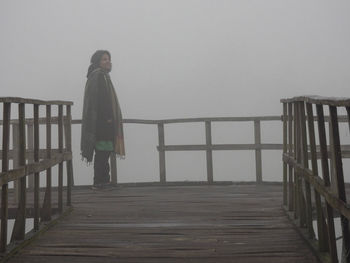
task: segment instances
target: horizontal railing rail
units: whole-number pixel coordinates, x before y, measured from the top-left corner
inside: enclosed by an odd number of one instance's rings
[[[343,246],[342,262],[350,262],[350,236],[349,229],[350,207],[347,203],[346,198],[344,175],[342,164],[342,159],[348,157],[348,146],[341,145],[340,141],[339,126],[340,119],[337,112],[338,107],[345,107],[348,115],[341,120],[348,122],[350,128],[350,98],[328,98],[316,96],[304,96],[287,99],[282,99],[283,108],[283,203],[286,209],[296,221],[300,229],[305,229],[308,240],[320,254],[326,255],[323,260],[333,262],[338,262],[334,221],[334,210],[340,214]],[[324,115],[324,106],[329,108],[329,139],[326,135],[326,119]],[[316,209],[318,238],[316,241],[313,225],[313,208]],[[321,174],[318,170],[318,156],[321,160]],[[315,120],[317,124],[317,134],[315,127]],[[311,167],[309,167],[309,159],[311,159]],[[314,116],[314,109],[316,109],[316,116]],[[320,145],[316,147],[316,140]]]
[[[265,143],[261,142],[261,122],[265,122],[270,121],[282,123],[283,119],[283,115],[281,116],[262,116],[240,117],[221,117],[187,118],[165,119],[155,120],[133,119],[123,119],[124,124],[158,125],[158,142],[157,149],[159,153],[159,178],[160,183],[166,183],[166,158],[165,153],[168,151],[206,151],[207,175],[207,183],[214,183],[213,164],[212,151],[232,151],[251,150],[255,151],[256,182],[260,183],[263,182],[262,169],[262,150],[283,150],[283,143]],[[252,122],[254,125],[254,143],[248,144],[212,144],[211,124],[214,122]],[[181,124],[182,123],[203,123],[205,130],[205,143],[192,145],[191,144],[179,145],[165,145],[165,132],[164,125],[177,124]],[[112,182],[117,183],[117,165],[115,155],[111,154],[111,174]],[[341,148],[345,157],[350,158],[350,145],[345,145]],[[346,116],[339,116],[339,122],[343,122],[347,121]],[[72,120],[72,124],[81,124],[81,120],[76,119]],[[318,151],[317,158],[321,157]],[[325,121],[329,121],[328,116]]]

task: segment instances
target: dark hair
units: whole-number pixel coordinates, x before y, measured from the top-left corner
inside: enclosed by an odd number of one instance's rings
[[[91,72],[98,68],[99,68],[101,59],[104,54],[106,54],[110,57],[108,58],[111,59],[111,55],[109,51],[105,50],[97,50],[92,56],[90,60],[90,64],[91,63],[88,69],[87,77],[89,76]]]

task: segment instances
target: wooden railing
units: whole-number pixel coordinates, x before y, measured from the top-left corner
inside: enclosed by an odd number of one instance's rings
[[[55,212],[62,214],[65,210],[65,206],[63,203],[63,163],[66,162],[67,174],[67,193],[66,202],[67,206],[71,206],[71,191],[73,175],[71,140],[71,108],[72,102],[62,101],[47,101],[9,97],[7,98],[0,98],[0,105],[2,104],[3,113],[2,128],[2,150],[0,154],[2,162],[2,171],[0,174],[1,196],[1,225],[0,252],[6,252],[7,247],[8,229],[8,219],[15,219],[13,230],[11,236],[11,243],[14,241],[22,241],[26,239],[26,218],[34,218],[34,232],[39,230],[41,226],[41,222],[48,222],[52,220]],[[15,183],[18,181],[18,208],[14,209],[8,207],[8,202],[9,192],[8,185],[11,181]],[[58,149],[52,149],[52,119],[51,115],[53,106],[58,108],[58,116],[56,117],[58,130]],[[57,189],[58,197],[58,203],[57,208],[52,206],[52,168],[58,164],[58,185]],[[41,209],[39,200],[40,188],[40,173],[46,170],[46,184],[44,200]],[[44,150],[39,148],[40,139],[39,128],[39,124],[44,124],[46,128],[46,146]],[[33,176],[29,183],[33,189],[30,193],[32,193],[34,201],[33,206],[28,208],[27,199],[27,179],[31,174]],[[11,119],[11,107],[14,105],[18,106],[18,119],[15,120]],[[31,119],[27,118],[25,112],[26,106],[33,106],[33,115]],[[40,107],[46,107],[46,114],[45,118],[39,118]],[[10,150],[11,129],[12,125],[12,134],[13,148]],[[9,161],[13,159],[13,168],[10,170]],[[66,112],[65,117],[63,111],[65,106]]]
[[[261,122],[268,122],[272,121],[281,123],[281,116],[263,116],[261,117],[227,117],[205,118],[168,119],[158,120],[123,119],[123,123],[128,124],[136,124],[157,125],[158,129],[158,144],[157,149],[159,153],[159,177],[160,183],[166,183],[166,157],[165,153],[168,151],[206,151],[207,182],[210,183],[214,182],[212,151],[231,150],[251,150],[255,151],[256,180],[257,184],[263,182],[262,169],[262,150],[282,150],[282,143],[261,143]],[[212,144],[212,137],[211,124],[214,122],[252,122],[254,125],[254,143],[250,144]],[[185,145],[165,145],[165,131],[164,126],[175,123],[203,123],[205,131],[205,144]],[[117,184],[117,172],[115,155],[111,155],[111,177],[113,182]],[[73,120],[71,124],[81,124],[81,120]]]
[[[348,157],[350,151],[340,144],[338,108],[345,107],[347,111],[347,120],[350,128],[350,99],[334,98],[326,98],[314,96],[307,97],[297,97],[289,99],[282,99],[283,107],[283,185],[284,192],[283,201],[286,209],[296,221],[301,230],[305,228],[306,236],[312,246],[324,256],[324,261],[338,262],[334,224],[334,210],[340,214],[343,244],[343,258],[344,262],[350,262],[350,236],[349,229],[350,207],[347,203],[346,198],[344,177],[342,163],[342,158]],[[324,107],[329,108],[329,141],[327,146],[326,129],[324,111]],[[316,207],[318,241],[316,240],[313,225],[313,207]],[[322,176],[319,175],[317,159],[321,158]],[[315,120],[318,128],[316,132],[314,125]],[[316,108],[316,116],[313,115],[314,108]],[[316,146],[316,138],[319,142],[319,146]],[[309,159],[311,159],[311,167],[309,167]]]

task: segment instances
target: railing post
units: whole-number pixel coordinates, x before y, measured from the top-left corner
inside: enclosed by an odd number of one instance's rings
[[[33,123],[29,123],[27,126],[27,139],[28,149],[30,152],[31,153],[27,156],[28,162],[29,163],[33,163],[34,160],[32,152],[34,148],[34,128]],[[33,189],[34,187],[34,179],[33,175],[28,175],[28,187],[29,189]]]
[[[9,169],[9,150],[10,128],[11,103],[3,103],[3,129],[2,152],[2,172],[7,172]],[[1,198],[1,233],[0,252],[5,252],[7,245],[7,236],[8,214],[8,183],[2,185]]]
[[[38,231],[39,229],[40,208],[39,203],[40,180],[40,173],[35,173],[34,176],[34,231]],[[34,104],[34,162],[39,162],[40,159],[39,152],[40,147],[39,146],[39,106],[38,104]]]
[[[300,102],[300,125],[301,133],[300,131],[301,139],[301,150],[302,164],[303,168],[309,168],[308,160],[307,135],[306,123],[305,112],[305,106],[304,102]],[[304,177],[303,179],[305,188],[306,204],[305,208],[306,210],[306,223],[308,230],[309,238],[314,238],[315,234],[313,229],[312,218],[312,211],[311,190],[310,184]]]
[[[256,182],[258,183],[262,183],[262,166],[261,147],[261,133],[260,120],[254,120],[254,128],[255,146],[255,153],[256,171]]]
[[[283,103],[283,155],[287,153],[287,117],[288,119],[287,112],[287,103]],[[283,205],[286,206],[287,204],[287,194],[288,196],[287,189],[287,165],[284,161],[283,164]]]
[[[346,203],[346,195],[345,188],[343,171],[342,162],[342,157],[340,145],[339,130],[337,112],[337,108],[334,106],[329,106],[331,126],[332,128],[333,147],[332,151],[336,181],[337,193],[339,199],[345,203]],[[343,255],[345,255],[345,261],[350,263],[350,242],[349,223],[348,219],[343,215],[340,216],[341,221],[343,241],[343,248],[346,251],[343,251]]]
[[[116,154],[115,152],[111,152],[110,156],[111,172],[111,181],[113,184],[117,184],[117,165]]]
[[[329,151],[330,169],[330,176],[331,186],[330,184],[331,189],[334,193],[334,194],[338,195],[337,190],[337,181],[336,183],[337,178],[335,174],[335,170],[334,163],[335,158],[333,148],[333,132],[331,120],[329,119],[328,127],[329,135]]]
[[[318,121],[318,127],[320,146],[321,157],[322,173],[325,187],[330,187],[329,169],[328,162],[328,155],[326,138],[325,123],[323,110],[323,106],[321,104],[317,104],[316,106]],[[338,261],[336,243],[334,224],[333,212],[333,208],[326,202],[327,223],[328,241],[331,259],[333,263],[339,262]]]
[[[52,208],[51,197],[52,175],[52,171],[51,167],[46,170],[46,187],[44,201],[41,217],[42,221],[47,221],[51,220],[52,213],[51,208]],[[51,105],[46,105],[46,159],[50,159],[52,155],[51,154]]]
[[[19,194],[20,192],[18,208],[17,212],[14,226],[12,234],[11,241],[18,240],[23,240],[25,235],[26,211],[26,180],[28,179],[24,175],[19,181]],[[18,103],[19,123],[19,156],[18,154],[19,162],[19,166],[26,166],[26,145],[25,122],[25,103]]]
[[[59,213],[63,213],[63,161],[59,163],[58,168],[58,207]],[[63,152],[63,105],[58,105],[58,146],[59,152],[62,156]]]
[[[293,153],[293,105],[290,101],[290,103],[288,103],[288,149],[289,157],[292,157]],[[289,164],[288,174],[289,172],[289,194],[288,209],[289,211],[293,211],[294,207],[294,189],[293,170],[293,166]]]
[[[297,185],[298,189],[297,193],[298,195],[299,217],[299,226],[301,227],[305,227],[306,223],[306,213],[305,209],[306,209],[304,194],[302,184],[302,175],[298,174],[297,179]],[[301,102],[296,102],[297,112],[297,149],[296,154],[297,152],[297,157],[296,159],[298,164],[302,164],[302,142],[301,138],[302,134],[301,127],[302,120],[301,119],[302,112],[301,111]]]
[[[71,153],[72,153],[71,131],[71,107],[70,105],[66,105],[66,117],[65,126],[66,150]],[[72,159],[71,159],[66,162],[67,176],[67,205],[71,207],[71,191],[73,183],[73,170]]]
[[[19,153],[19,124],[17,123],[13,123],[12,126],[12,136],[13,154],[13,169],[18,168],[19,164],[19,157],[18,159]],[[14,182],[13,180],[14,193],[14,197],[15,203],[18,203],[19,197],[19,180],[15,180]]]
[[[295,101],[293,104],[293,135],[294,133],[293,142],[293,147],[294,145],[293,154],[294,152],[293,156],[294,160],[297,160],[297,149],[298,139],[297,141],[298,135],[297,131],[298,115],[298,109],[297,104]],[[299,205],[298,186],[298,175],[296,169],[294,169],[294,191],[293,189],[294,196],[293,201],[294,199],[294,205],[293,203],[294,211],[294,219],[297,219],[299,214]]]
[[[318,242],[320,252],[324,252],[328,251],[327,235],[326,230],[325,218],[324,218],[322,206],[320,194],[314,188],[315,201],[316,205],[317,221],[317,228],[318,236],[319,244]],[[315,136],[314,119],[312,105],[311,103],[306,103],[307,117],[308,121],[309,139],[310,144],[311,160],[313,176],[318,177],[318,169],[317,158],[316,141]]]
[[[166,183],[166,172],[165,157],[164,144],[165,144],[164,125],[163,123],[158,123],[158,132],[159,150],[159,160],[160,178],[160,182],[162,183]]]
[[[213,164],[212,153],[212,149],[210,148],[212,145],[211,125],[211,123],[210,121],[206,121],[205,123],[206,145],[207,149],[206,152],[207,170],[207,180],[209,184],[213,183]]]

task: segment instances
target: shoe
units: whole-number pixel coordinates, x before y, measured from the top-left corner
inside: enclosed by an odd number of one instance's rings
[[[104,189],[103,184],[95,184],[92,186],[91,187],[92,190],[96,190],[103,189],[103,187]]]

